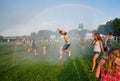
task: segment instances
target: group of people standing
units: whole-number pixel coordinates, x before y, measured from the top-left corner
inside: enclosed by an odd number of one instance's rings
[[[37,47],[35,43],[35,38],[32,38],[29,43],[28,54],[31,50],[32,51],[34,52],[34,56],[39,55],[37,53],[37,49],[36,51]],[[41,51],[42,49],[43,54],[46,55],[47,51],[46,46],[44,45],[39,45],[38,47]]]

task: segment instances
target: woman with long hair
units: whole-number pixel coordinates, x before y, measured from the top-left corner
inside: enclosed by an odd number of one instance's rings
[[[120,49],[116,49],[112,50],[110,49],[107,62],[103,65],[101,72],[101,81],[120,81]]]
[[[99,57],[102,51],[103,55],[104,53],[103,42],[101,37],[99,33],[95,33],[94,35],[94,39],[89,43],[88,47],[91,45],[93,45],[93,49],[94,53],[92,61],[92,69],[91,67],[90,72],[93,72],[95,68],[97,61],[97,60]]]

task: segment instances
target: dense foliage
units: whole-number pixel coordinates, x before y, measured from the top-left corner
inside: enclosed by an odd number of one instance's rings
[[[113,32],[115,36],[116,36],[120,35],[120,18],[116,18],[113,20],[111,20],[107,22],[105,23],[107,24],[99,25],[96,31],[95,29],[93,32],[98,32],[102,34],[106,35],[110,32]]]

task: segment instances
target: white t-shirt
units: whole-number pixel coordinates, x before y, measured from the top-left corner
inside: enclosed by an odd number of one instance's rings
[[[94,43],[94,51],[97,52],[101,52],[101,50],[100,46],[99,41],[98,41]]]

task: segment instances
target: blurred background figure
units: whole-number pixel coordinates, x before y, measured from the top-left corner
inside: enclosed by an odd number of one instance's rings
[[[63,52],[62,51],[63,47],[61,46],[59,50],[60,54],[59,59],[61,60],[63,56]]]
[[[107,51],[109,51],[112,46],[113,34],[111,31],[105,39],[105,46],[104,46]]]
[[[34,51],[34,55],[37,55],[36,50],[35,39],[33,37],[30,41],[30,49],[29,47],[28,51],[29,53],[32,49]]]

